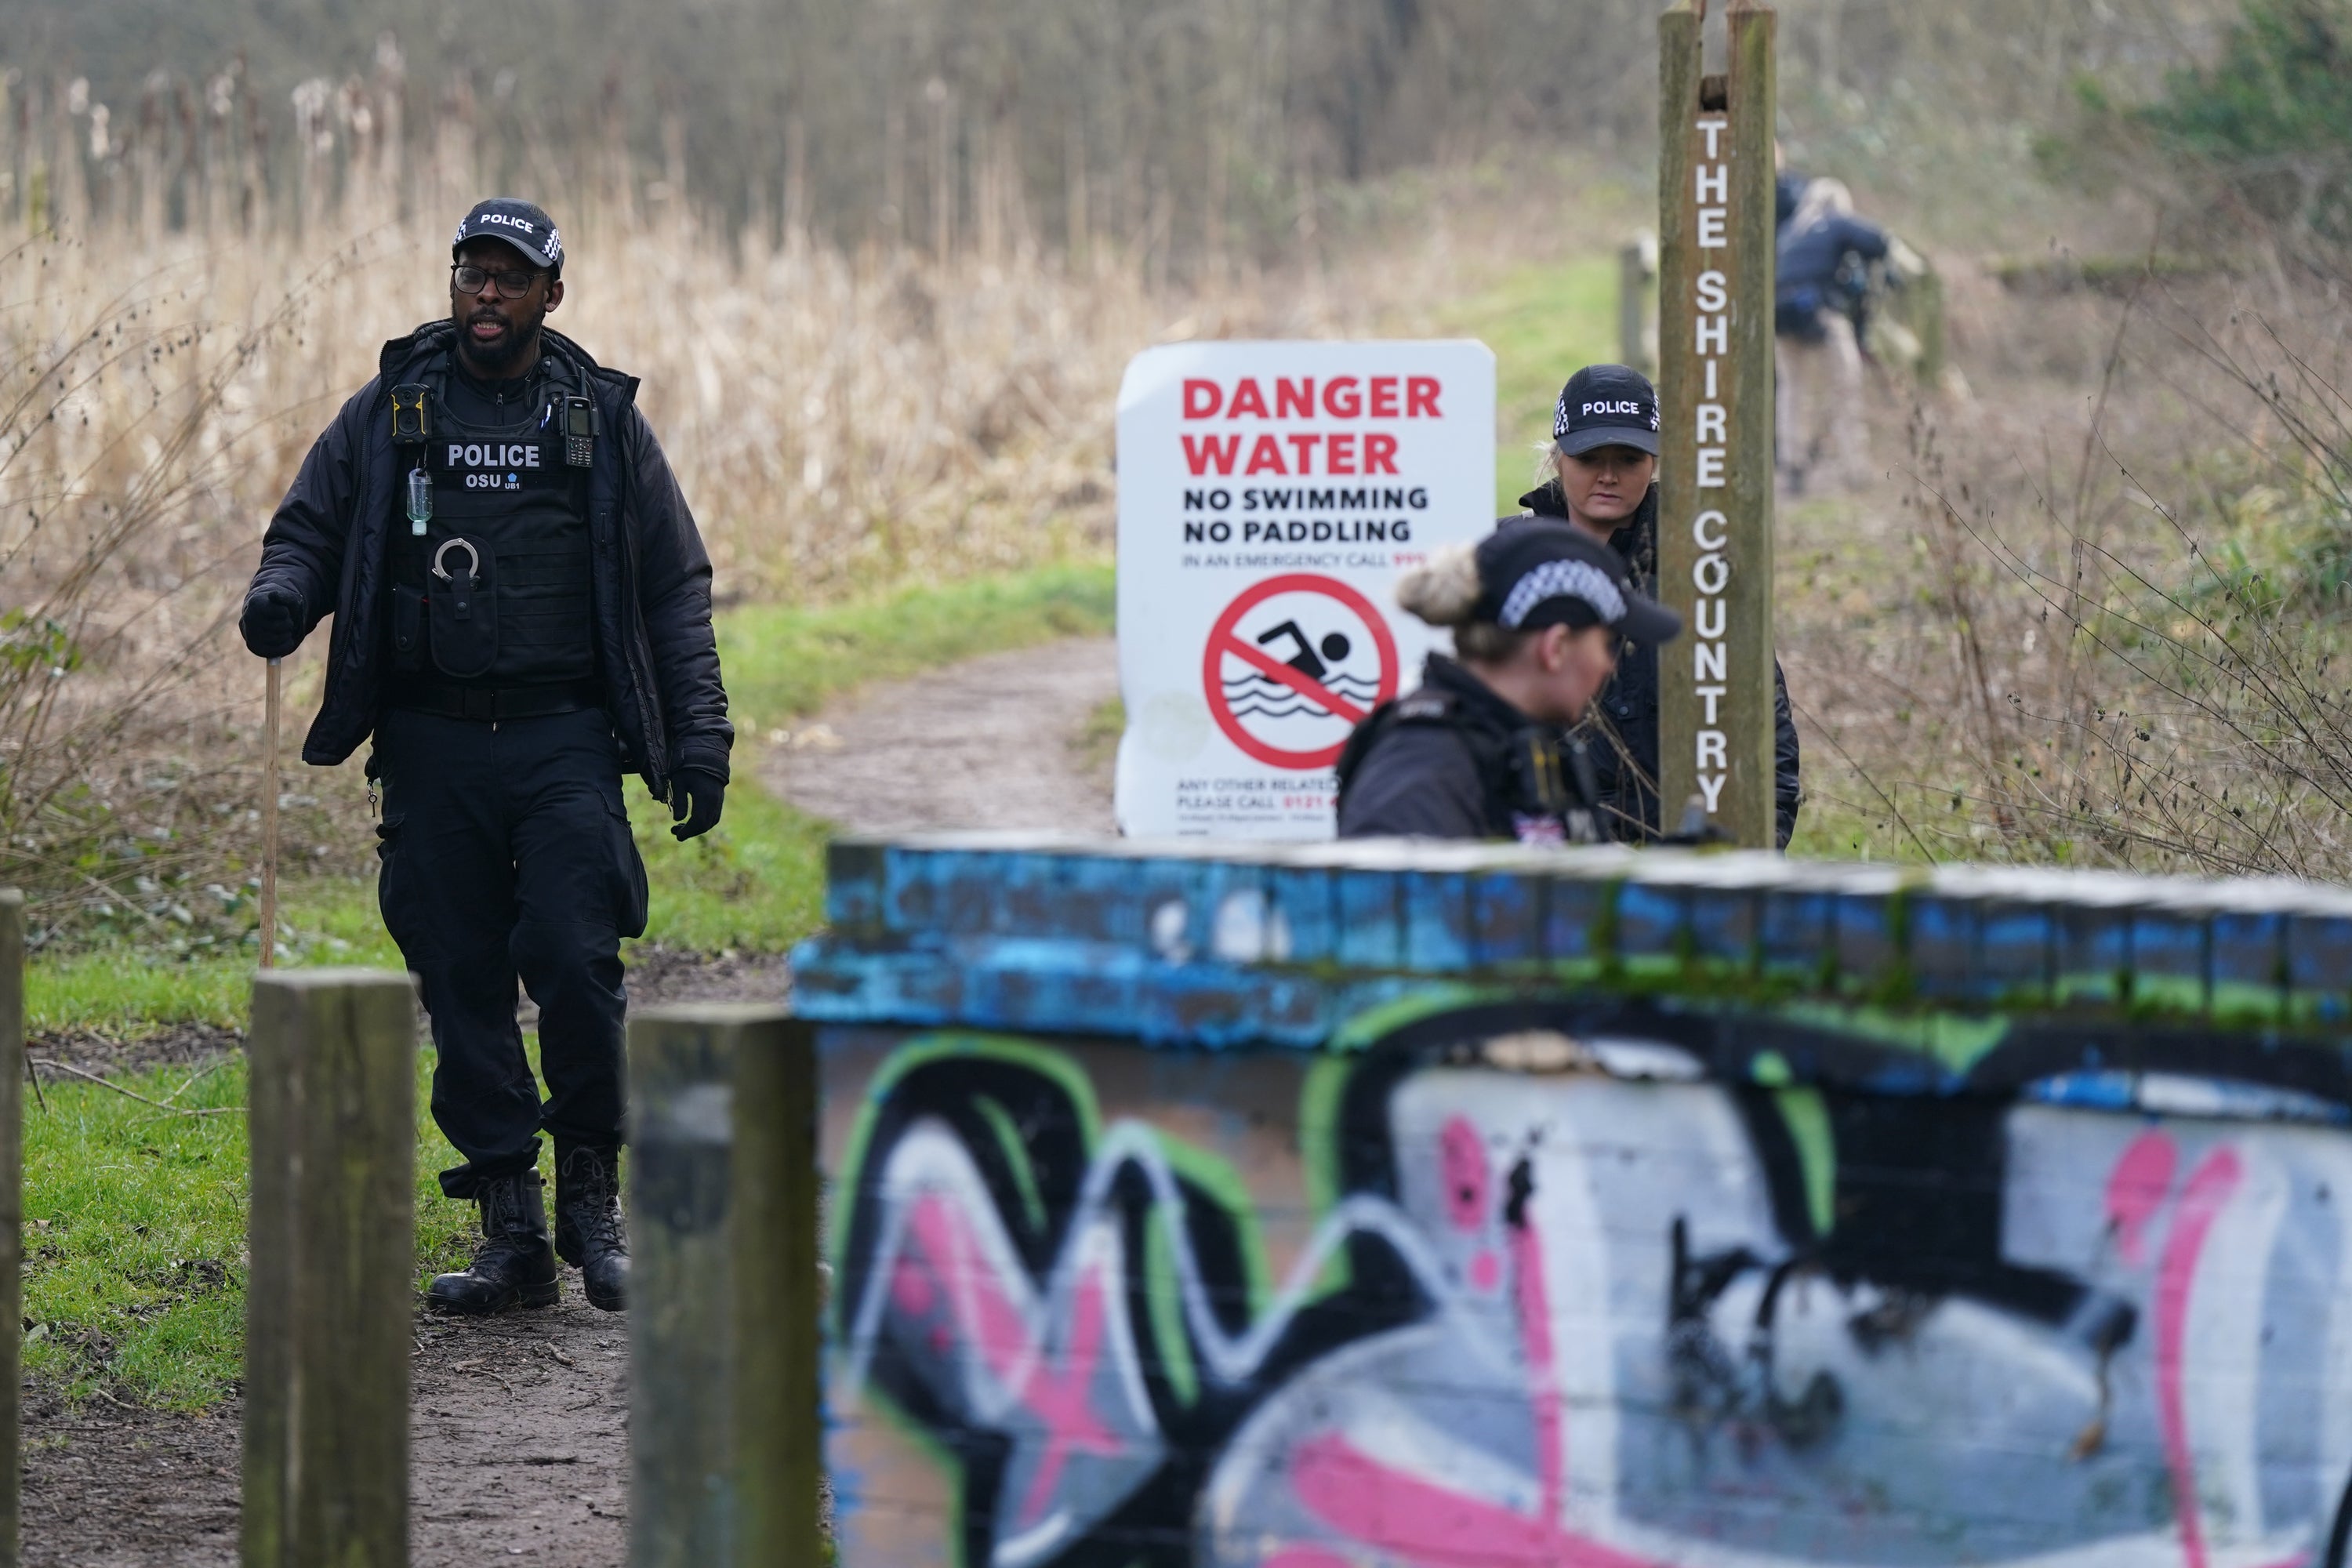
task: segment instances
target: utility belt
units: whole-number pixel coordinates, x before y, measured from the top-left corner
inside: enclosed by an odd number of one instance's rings
[[[602,696],[594,681],[570,681],[530,686],[491,688],[435,684],[402,684],[387,694],[385,705],[394,709],[478,722],[494,722],[558,715],[601,707]]]

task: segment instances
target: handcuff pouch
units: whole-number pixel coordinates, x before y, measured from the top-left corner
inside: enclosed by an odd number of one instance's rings
[[[433,663],[446,675],[463,680],[487,675],[496,660],[499,647],[494,556],[463,537],[454,537],[443,542],[435,553],[426,601]]]

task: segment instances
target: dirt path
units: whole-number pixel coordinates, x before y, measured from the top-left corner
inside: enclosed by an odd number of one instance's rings
[[[1088,716],[1118,692],[1116,646],[1111,639],[1082,639],[984,657],[917,679],[872,689],[856,702],[796,731],[787,744],[773,748],[765,778],[772,788],[803,809],[858,832],[879,833],[955,827],[1055,828],[1093,833],[1113,832],[1108,758],[1087,755],[1084,732]]]
[[[418,1315],[413,1360],[411,1560],[419,1568],[514,1561],[583,1568],[617,1568],[625,1552],[627,1500],[626,1321],[587,1307],[569,1269],[558,1307],[478,1321]],[[1087,743],[1086,719],[1117,691],[1114,645],[1104,639],[986,657],[919,679],[876,689],[799,731],[800,743],[773,747],[764,782],[803,808],[863,832],[956,826],[1110,828],[1108,757]],[[23,1561],[31,1568],[232,1568],[237,1559],[240,1406],[233,1398],[200,1418],[129,1407],[102,1397],[70,1411],[44,1391],[27,1390]],[[781,956],[755,955],[717,960],[642,947],[631,956],[632,1002],[783,999],[790,985]],[[132,1070],[242,1048],[233,1032],[186,1029],[129,1046],[82,1036],[43,1040],[40,1052],[93,1072]]]

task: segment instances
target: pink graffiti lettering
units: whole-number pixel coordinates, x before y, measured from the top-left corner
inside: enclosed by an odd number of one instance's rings
[[[961,1216],[934,1194],[919,1201],[910,1218],[910,1230],[934,1278],[945,1282],[960,1336],[978,1348],[991,1370],[1009,1382],[1029,1347],[1030,1333],[1016,1305],[1009,1300],[976,1254]]]
[[[1523,1217],[1512,1229],[1511,1239],[1522,1340],[1533,1389],[1532,1404],[1538,1447],[1538,1460],[1542,1489],[1541,1514],[1548,1522],[1559,1520],[1564,1489],[1567,1460],[1563,1416],[1556,1379],[1541,1242],[1536,1227]]]
[[[2105,1206],[2109,1223],[2124,1261],[2136,1266],[2141,1262],[2145,1228],[2171,1189],[2178,1164],[2178,1152],[2172,1138],[2161,1131],[2148,1131],[2135,1140],[2117,1161],[2106,1187]]]
[[[2224,1147],[2209,1155],[2190,1175],[2182,1193],[2160,1262],[2155,1304],[2159,1419],[2187,1568],[2208,1568],[2189,1436],[2183,1375],[2189,1311],[2197,1267],[2213,1224],[2237,1189],[2242,1178],[2242,1163],[2235,1152]]]
[[[1070,1341],[1064,1366],[1050,1367],[1014,1305],[986,1272],[960,1215],[935,1195],[919,1201],[909,1221],[914,1238],[931,1274],[944,1279],[961,1337],[978,1347],[988,1365],[1044,1427],[1045,1447],[1023,1504],[1024,1522],[1043,1514],[1072,1452],[1109,1456],[1121,1452],[1119,1444],[1092,1411],[1087,1399],[1103,1348],[1105,1308],[1099,1270],[1089,1270],[1076,1287]],[[893,1280],[893,1298],[903,1307],[919,1295],[928,1303],[929,1290],[910,1285],[911,1258],[903,1259]]]
[[[1488,1202],[1488,1164],[1483,1142],[1471,1121],[1457,1113],[1445,1123],[1440,1138],[1445,1201],[1451,1223],[1459,1231],[1475,1232],[1486,1223]]]
[[[1470,1267],[1470,1279],[1474,1287],[1481,1292],[1492,1292],[1499,1283],[1500,1263],[1495,1251],[1490,1248],[1482,1248],[1473,1257]]]
[[[1121,1451],[1118,1443],[1095,1415],[1087,1398],[1094,1378],[1103,1335],[1104,1300],[1098,1270],[1089,1270],[1077,1290],[1067,1363],[1057,1374],[1041,1366],[1024,1391],[1025,1403],[1046,1426],[1046,1443],[1023,1508],[1024,1516],[1032,1521],[1041,1515],[1051,1500],[1064,1465],[1074,1450],[1109,1457]]]
[[[1569,1531],[1560,1524],[1565,1501],[1567,1458],[1562,1405],[1557,1384],[1540,1238],[1532,1224],[1519,1224],[1511,1231],[1517,1303],[1529,1382],[1541,1488],[1539,1512],[1532,1516],[1433,1484],[1368,1457],[1344,1436],[1328,1432],[1300,1444],[1293,1452],[1289,1476],[1299,1501],[1318,1521],[1345,1539],[1396,1554],[1421,1568],[1654,1568],[1646,1561]]]

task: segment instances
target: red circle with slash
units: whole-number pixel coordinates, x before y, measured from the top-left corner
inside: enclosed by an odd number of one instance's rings
[[[1279,747],[1252,732],[1236,711],[1223,676],[1223,660],[1230,657],[1249,667],[1259,678],[1351,726],[1360,722],[1373,707],[1395,698],[1400,681],[1399,654],[1385,620],[1369,598],[1344,582],[1311,574],[1293,574],[1268,578],[1246,589],[1222,613],[1209,633],[1203,658],[1203,680],[1209,709],[1220,730],[1244,753],[1269,766],[1309,772],[1334,764],[1345,746],[1345,736],[1327,746],[1306,750]],[[1380,660],[1377,685],[1370,705],[1331,687],[1325,677],[1312,673],[1321,663],[1306,637],[1297,635],[1298,657],[1286,662],[1235,632],[1243,617],[1267,600],[1285,594],[1312,595],[1330,599],[1361,623]]]

